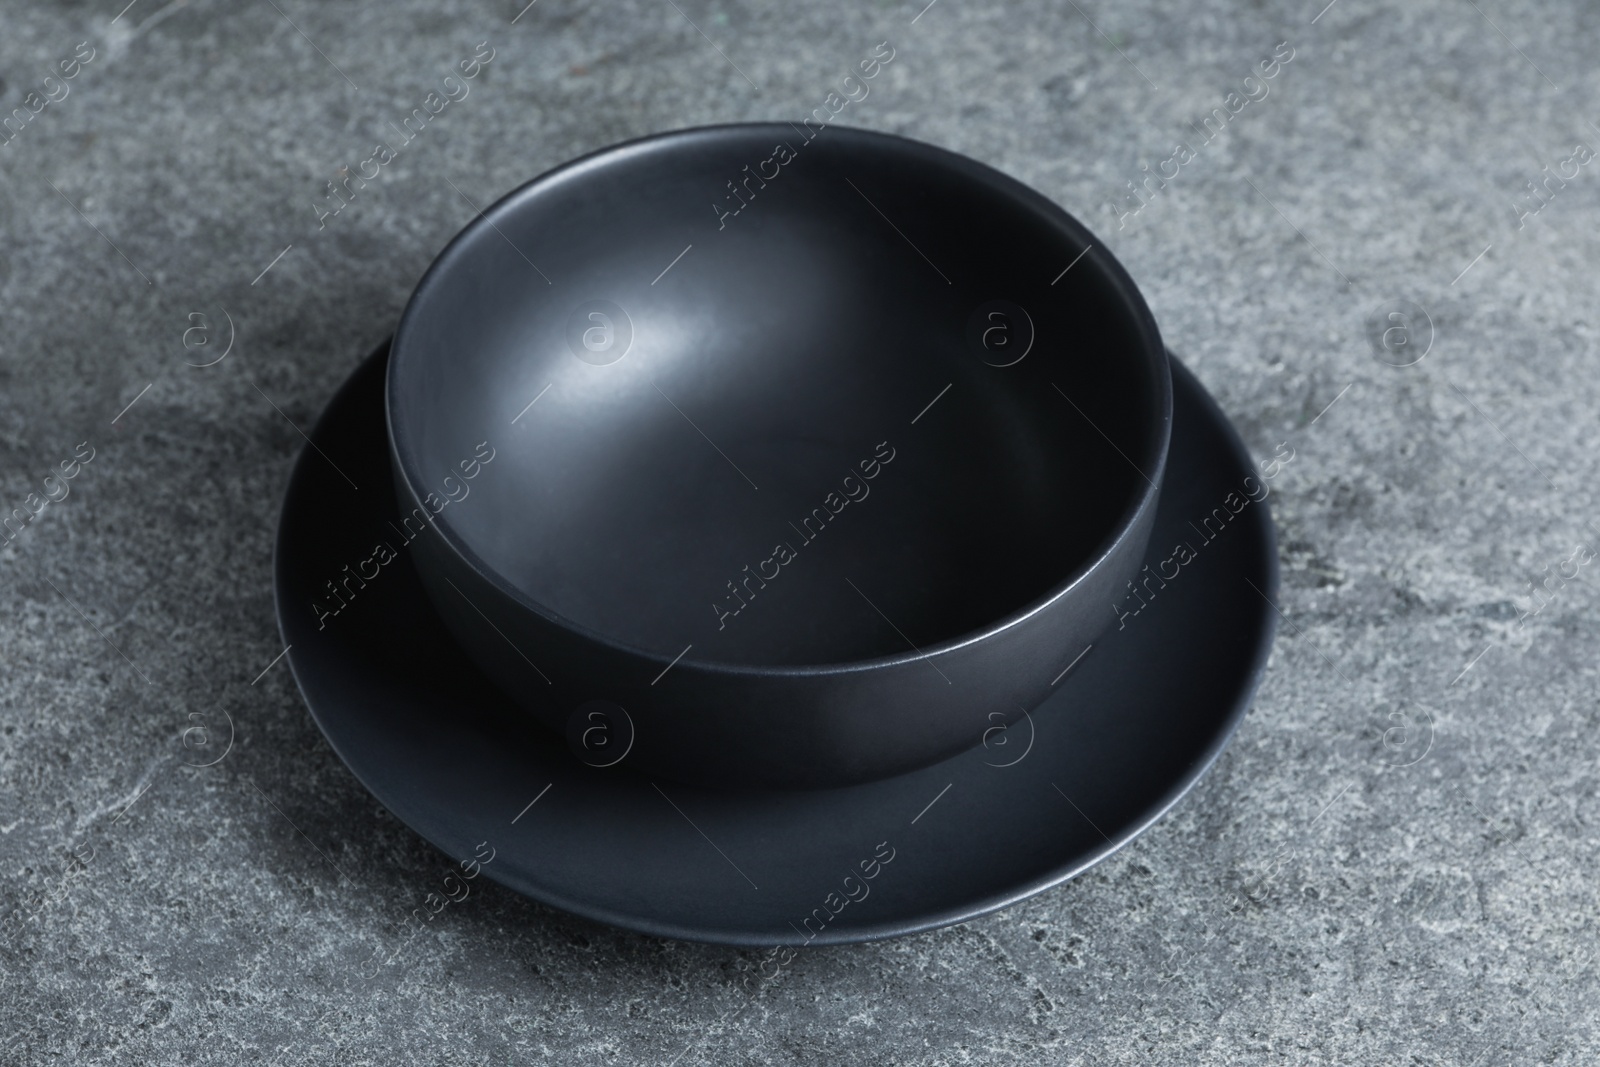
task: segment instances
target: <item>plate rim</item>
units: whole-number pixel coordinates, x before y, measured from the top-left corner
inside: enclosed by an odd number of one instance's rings
[[[484,867],[482,872],[507,889],[547,907],[612,928],[679,941],[751,949],[873,943],[953,926],[993,914],[1070,881],[1120,851],[1165,816],[1206,776],[1232,740],[1260,689],[1275,641],[1277,628],[1274,600],[1279,590],[1280,570],[1276,527],[1265,497],[1251,520],[1259,528],[1266,581],[1255,648],[1231,709],[1204,749],[1195,754],[1182,774],[1137,818],[1122,825],[1115,837],[1038,876],[964,904],[916,916],[842,927],[830,926],[810,937],[705,927],[657,920],[602,906],[533,883],[511,882],[495,867]],[[309,697],[302,667],[292,650],[284,601],[283,558],[287,537],[284,515],[314,449],[303,446],[293,465],[280,507],[272,554],[273,602],[280,637],[288,647],[285,656],[301,701],[326,742],[365,791],[413,834],[448,856],[450,852],[398,810],[368,780],[360,767],[370,761],[354,760]],[[1202,411],[1217,426],[1236,469],[1255,471],[1255,465],[1235,426],[1197,376],[1167,347],[1175,407],[1179,392],[1192,392]],[[307,441],[313,442],[323,435],[332,411],[356,389],[357,381],[373,361],[386,361],[390,340],[385,340],[348,372],[320,412]],[[963,759],[973,750],[967,749],[931,766]],[[846,786],[796,792],[827,793],[858,787]],[[737,790],[718,790],[737,797]],[[387,375],[379,375],[380,390]]]

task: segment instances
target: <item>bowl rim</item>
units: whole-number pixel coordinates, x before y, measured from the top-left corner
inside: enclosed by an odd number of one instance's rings
[[[944,167],[1044,217],[1061,234],[1084,249],[1081,258],[1119,295],[1145,345],[1141,355],[1154,384],[1153,410],[1136,454],[1143,464],[1123,455],[1145,485],[1134,493],[1106,535],[1068,575],[1019,607],[973,630],[904,652],[822,664],[750,664],[680,656],[673,669],[743,677],[816,677],[860,673],[920,663],[992,640],[1061,603],[1114,556],[1155,509],[1166,469],[1174,406],[1169,356],[1152,313],[1130,275],[1089,228],[1043,194],[993,167],[957,152],[896,134],[840,125],[825,127],[832,139],[855,141],[922,158],[928,165]],[[704,125],[658,132],[596,149],[541,173],[480,210],[434,258],[407,300],[394,333],[384,381],[385,430],[391,467],[409,499],[424,507],[411,456],[396,433],[397,371],[405,357],[404,345],[424,299],[466,256],[473,244],[499,231],[495,219],[528,209],[544,192],[574,180],[584,172],[651,151],[691,149],[697,145],[793,129],[791,124],[775,121]],[[486,562],[437,512],[430,522],[452,554],[493,590],[546,623],[611,651],[663,665],[670,655],[628,643],[562,615],[528,595]]]

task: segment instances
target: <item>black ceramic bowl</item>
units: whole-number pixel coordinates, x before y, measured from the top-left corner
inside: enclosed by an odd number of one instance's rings
[[[559,168],[519,188],[469,225],[434,262],[403,312],[386,381],[390,444],[404,515],[395,523],[440,614],[462,646],[535,722],[568,734],[579,757],[598,766],[624,762],[670,779],[737,786],[820,786],[875,779],[945,758],[1039,703],[1063,669],[1113,623],[1143,554],[1165,461],[1172,403],[1167,356],[1150,312],[1130,279],[1084,227],[1039,194],[984,165],[926,144],[866,131],[771,124],[686,130],[615,146]]]

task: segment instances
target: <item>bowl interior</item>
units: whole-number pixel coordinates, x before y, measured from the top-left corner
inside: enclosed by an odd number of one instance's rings
[[[418,287],[395,338],[388,383],[390,430],[402,474],[419,496],[433,493],[439,530],[472,564],[531,607],[615,644],[698,662],[779,666],[835,664],[903,653],[978,632],[1042,599],[1093,560],[1126,521],[1161,465],[1166,374],[1155,326],[1129,280],[1083,228],[1041,197],[985,166],[926,145],[862,131],[766,125],[683,131],[607,150],[539,178],[491,208],[446,250]]]

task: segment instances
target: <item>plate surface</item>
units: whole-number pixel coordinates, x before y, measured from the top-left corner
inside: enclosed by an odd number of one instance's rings
[[[996,726],[956,758],[895,778],[847,788],[798,792],[730,792],[651,781],[620,764],[588,767],[558,738],[507,726],[512,707],[452,642],[424,596],[400,532],[384,442],[384,346],[367,359],[333,398],[295,467],[284,503],[275,554],[275,602],[293,673],[316,722],[356,777],[396,816],[454,859],[471,858],[483,841],[496,851],[483,872],[536,900],[597,921],[658,936],[749,946],[857,942],[907,934],[967,920],[1015,902],[1073,877],[1133,838],[1178,800],[1213,762],[1243,715],[1265,665],[1275,625],[1276,546],[1261,479],[1226,418],[1190,373],[1175,360],[1172,444],[1141,597],[1106,607],[1122,621],[1068,668],[1048,702],[1009,728]],[[343,594],[338,614],[313,612],[312,602],[329,603],[329,582]]]

